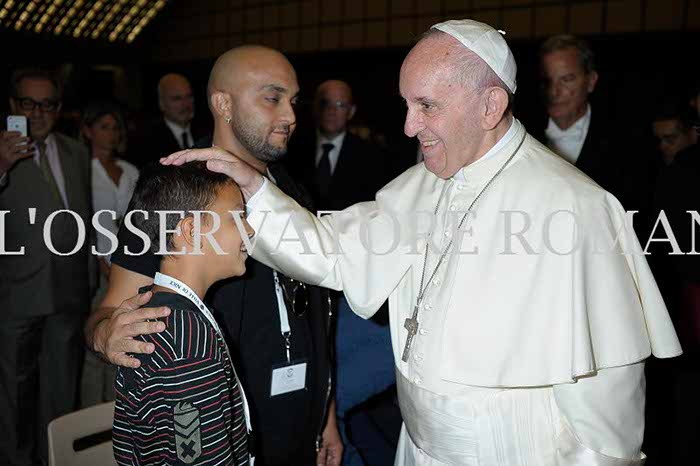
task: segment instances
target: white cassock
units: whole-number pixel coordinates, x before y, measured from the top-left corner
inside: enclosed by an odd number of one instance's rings
[[[682,352],[656,284],[630,227],[625,231],[625,212],[616,199],[571,165],[532,138],[516,119],[508,132],[490,152],[446,181],[427,171],[423,163],[413,167],[382,189],[374,202],[361,203],[319,220],[268,182],[248,203],[250,223],[256,231],[253,257],[307,283],[343,291],[354,311],[367,319],[389,297],[391,330],[403,424],[395,465],[400,466],[428,465],[531,466],[642,465],[641,445],[644,427],[645,378],[643,361],[651,355],[670,358]],[[414,339],[407,363],[401,360],[407,333],[403,321],[411,315],[419,289],[428,230],[433,246],[426,265],[426,293],[419,312],[420,330]],[[475,217],[458,231],[453,227],[469,205],[520,144],[520,150],[474,206]],[[441,252],[456,234],[455,247],[431,281],[427,283]],[[427,220],[444,190],[434,226]]]

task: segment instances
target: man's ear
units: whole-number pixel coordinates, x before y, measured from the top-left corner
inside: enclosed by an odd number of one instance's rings
[[[355,104],[353,104],[350,109],[348,117],[348,121],[352,119],[354,116],[356,112],[357,108]]]
[[[599,76],[597,72],[595,71],[591,71],[588,75],[588,83],[587,90],[589,94],[593,92],[598,81]]]
[[[225,119],[231,119],[233,112],[233,108],[232,100],[230,94],[225,93],[217,91],[212,94],[210,98],[210,105],[213,113],[218,116]]]
[[[503,89],[499,87],[493,87],[485,90],[484,102],[483,107],[484,111],[483,116],[483,129],[487,130],[491,130],[499,124],[508,106],[508,93]]]

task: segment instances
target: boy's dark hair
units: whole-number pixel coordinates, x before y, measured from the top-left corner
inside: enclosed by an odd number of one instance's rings
[[[132,220],[135,226],[148,235],[151,241],[151,251],[156,252],[161,248],[159,233],[161,217],[155,211],[183,211],[186,217],[193,215],[192,211],[207,210],[215,200],[219,189],[234,181],[225,175],[207,170],[205,162],[193,162],[178,166],[166,166],[159,163],[150,164],[142,170],[133,195],[130,210],[142,210],[148,212],[148,220],[139,214],[134,214]],[[174,230],[180,220],[180,215],[170,214],[165,216],[167,230]],[[168,251],[173,251],[172,233],[168,233],[166,247]],[[203,221],[209,218],[204,214]]]

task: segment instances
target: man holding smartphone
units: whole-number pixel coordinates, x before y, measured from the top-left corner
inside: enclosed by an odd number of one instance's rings
[[[1,179],[0,183],[5,184],[6,178],[6,174],[18,160],[31,156],[34,148],[29,138],[24,134],[17,130],[11,130],[8,124],[8,131],[0,132],[0,174]],[[26,127],[26,118],[25,121],[25,129]],[[13,117],[8,117],[8,120]]]
[[[90,257],[87,240],[74,254],[79,235],[76,219],[68,213],[57,214],[52,221],[50,232],[52,245],[62,256],[50,250],[43,233],[47,218],[56,211],[67,209],[77,214],[89,230],[91,209],[89,168],[90,160],[83,144],[53,131],[61,106],[60,86],[52,75],[44,70],[18,70],[12,75],[10,106],[13,115],[25,117],[28,122],[29,138],[13,131],[0,133],[0,211],[9,211],[3,218],[4,249],[0,251],[0,430],[0,465],[35,465],[47,462],[47,425],[53,419],[74,410],[77,404],[78,380],[83,351],[81,329],[90,304]],[[22,118],[12,118],[15,127],[22,128]]]

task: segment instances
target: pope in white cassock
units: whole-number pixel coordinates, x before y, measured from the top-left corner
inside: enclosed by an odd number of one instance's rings
[[[354,311],[367,319],[388,297],[400,404],[404,422],[395,464],[399,466],[427,465],[534,466],[565,465],[641,465],[645,457],[640,448],[643,439],[645,391],[644,360],[651,355],[670,358],[682,352],[661,296],[619,202],[582,173],[531,137],[509,109],[516,86],[516,64],[502,34],[485,24],[463,19],[434,25],[412,49],[401,67],[400,91],[408,106],[404,132],[420,141],[425,161],[400,175],[377,194],[376,199],[318,219],[237,158],[217,148],[173,154],[164,164],[213,159],[210,169],[226,173],[239,183],[248,201],[249,221],[257,233],[253,257],[304,282],[344,291]]]

